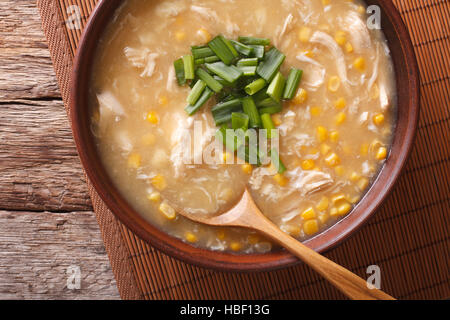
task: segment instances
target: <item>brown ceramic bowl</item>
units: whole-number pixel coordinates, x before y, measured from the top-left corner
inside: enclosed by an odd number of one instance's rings
[[[97,43],[114,12],[124,0],[101,0],[91,16],[79,45],[73,75],[71,98],[71,119],[74,136],[80,157],[89,178],[100,196],[116,217],[138,236],[156,248],[169,255],[192,264],[224,271],[261,271],[289,266],[298,262],[297,258],[284,250],[263,254],[236,255],[211,251],[194,247],[170,236],[152,225],[140,216],[115,188],[103,166],[98,154],[89,128],[88,95],[89,79]],[[382,18],[382,28],[387,38],[395,66],[398,100],[398,120],[396,125],[392,147],[388,158],[377,179],[360,203],[356,206],[350,214],[334,225],[304,243],[318,252],[324,252],[340,243],[363,225],[378,208],[391,190],[405,163],[413,142],[417,125],[419,109],[419,89],[418,70],[410,38],[399,14],[390,0],[367,0],[368,5],[380,5]]]

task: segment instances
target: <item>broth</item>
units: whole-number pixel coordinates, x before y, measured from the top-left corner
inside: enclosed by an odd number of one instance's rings
[[[376,177],[388,154],[395,122],[395,79],[388,47],[381,30],[368,30],[365,22],[367,18],[365,3],[359,1],[285,0],[261,0],[257,2],[240,0],[194,0],[162,1],[127,0],[116,13],[99,44],[90,86],[90,102],[92,113],[92,131],[96,139],[99,153],[113,182],[133,207],[150,222],[175,237],[212,250],[230,251],[246,253],[271,251],[272,244],[258,234],[240,229],[203,226],[176,215],[169,203],[175,203],[197,214],[219,213],[228,209],[239,200],[247,185],[261,211],[284,231],[301,240],[314,236],[348,214],[360,200]],[[179,151],[185,146],[182,136],[183,132],[194,132],[194,120],[202,123],[202,134],[199,142],[204,148],[212,141],[217,129],[210,112],[213,101],[190,118],[184,110],[189,88],[177,86],[172,62],[188,52],[193,45],[205,44],[218,33],[235,40],[240,35],[270,38],[273,44],[287,56],[281,71],[286,74],[290,67],[302,68],[304,75],[295,99],[284,103],[283,112],[271,116],[280,131],[280,155],[288,170],[281,177],[272,166],[253,166],[238,164],[184,164]]]

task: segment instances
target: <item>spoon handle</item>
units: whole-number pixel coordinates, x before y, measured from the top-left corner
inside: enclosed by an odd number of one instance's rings
[[[285,248],[304,262],[326,279],[345,295],[351,299],[360,300],[395,300],[394,298],[382,291],[377,289],[368,289],[367,282],[347,269],[337,264],[304,245],[299,241],[288,235],[281,230],[263,215],[261,213],[261,218],[253,220],[253,228],[261,232]]]

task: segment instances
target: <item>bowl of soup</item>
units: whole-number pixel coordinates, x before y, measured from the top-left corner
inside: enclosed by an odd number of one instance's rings
[[[175,207],[200,215],[221,213],[231,208],[247,188],[263,213],[282,230],[320,252],[326,251],[346,239],[376,211],[391,190],[405,163],[413,142],[418,116],[418,71],[410,39],[398,13],[390,1],[261,0],[256,3],[242,0],[116,0],[99,2],[87,25],[78,49],[73,76],[71,99],[71,123],[80,158],[88,176],[99,195],[116,217],[141,238],[156,248],[176,258],[204,267],[235,271],[266,270],[296,264],[297,259],[262,236],[249,230],[206,226],[191,221],[177,214]],[[273,127],[277,133],[277,158],[284,168],[274,165],[272,153],[268,162],[253,162],[226,148],[212,153],[214,161],[208,158],[205,150],[218,144],[217,134],[221,129],[244,124],[249,129],[249,113],[251,127]],[[257,115],[264,119],[258,126],[244,102],[252,99]],[[227,82],[224,70],[236,75],[239,81]],[[228,49],[235,54],[232,64],[222,52]],[[232,114],[217,112],[234,103]],[[252,89],[254,82],[262,96],[258,101]],[[275,48],[283,57],[276,66]],[[270,109],[265,102],[279,99]],[[263,80],[271,66],[273,72]],[[276,95],[281,84],[285,90]]]

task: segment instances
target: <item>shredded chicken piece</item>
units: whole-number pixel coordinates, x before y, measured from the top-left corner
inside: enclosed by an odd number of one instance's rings
[[[315,90],[321,86],[324,83],[326,71],[325,67],[316,61],[310,58],[303,54],[298,54],[296,59],[307,64],[307,66],[302,68],[305,70],[302,84],[306,86],[311,90]]]
[[[160,55],[157,53],[151,53],[148,48],[140,49],[136,49],[127,47],[123,50],[125,55],[131,64],[135,67],[140,69],[144,69],[140,75],[142,77],[151,77],[155,71],[156,65],[156,60]]]
[[[285,175],[290,178],[289,186],[297,190],[303,196],[322,190],[331,186],[335,182],[330,175],[323,172],[317,171],[304,171],[300,168],[296,168],[296,169],[286,172]]]
[[[174,17],[178,15],[182,12],[186,10],[186,3],[182,1],[164,1],[157,5],[155,9],[156,13],[161,16],[168,17]]]
[[[371,37],[369,31],[365,22],[361,18],[359,14],[355,11],[349,10],[347,15],[343,18],[340,24],[343,29],[349,34],[351,38],[351,42],[355,50],[355,52],[359,53],[371,48],[372,46]]]
[[[114,95],[110,91],[106,91],[100,94],[97,94],[97,98],[99,105],[100,120],[103,116],[107,115],[108,111],[113,113],[118,116],[123,116],[125,113],[124,109],[122,105]]]
[[[294,16],[290,13],[286,18],[283,26],[281,30],[276,38],[274,42],[275,46],[277,46],[279,47],[284,35],[292,29],[292,25],[294,21]]]
[[[203,17],[207,19],[215,21],[219,21],[221,20],[216,12],[216,11],[204,7],[193,5],[192,4],[190,8],[193,12],[197,13]]]
[[[310,41],[314,43],[318,43],[328,48],[330,52],[334,57],[336,64],[339,76],[348,90],[348,84],[355,86],[356,84],[352,82],[348,79],[347,73],[346,64],[343,52],[341,48],[330,35],[320,31],[316,31],[311,37]]]

